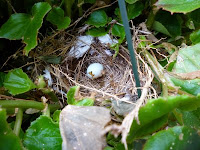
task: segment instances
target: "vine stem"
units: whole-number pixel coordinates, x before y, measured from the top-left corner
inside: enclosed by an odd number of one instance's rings
[[[18,108],[25,109],[32,108],[40,110],[43,110],[45,108],[45,104],[44,104],[41,102],[39,102],[31,100],[0,100],[0,106],[3,108]],[[49,105],[51,111],[54,111],[60,108],[60,105],[58,104],[48,104],[48,107]]]
[[[53,102],[58,102],[59,100],[55,93],[54,93],[52,89],[48,88],[41,88],[43,89],[39,89],[45,94],[46,94],[50,97]]]
[[[154,22],[155,21],[155,17],[160,8],[156,7],[155,4],[157,0],[152,0],[150,1],[151,3],[151,9],[147,19],[146,24],[149,30],[150,29],[151,29]]]
[[[22,122],[23,116],[23,109],[19,108],[16,116],[16,119],[13,132],[18,136],[20,132]]]
[[[49,109],[48,104],[45,109],[43,111],[43,115],[50,117],[50,107]]]

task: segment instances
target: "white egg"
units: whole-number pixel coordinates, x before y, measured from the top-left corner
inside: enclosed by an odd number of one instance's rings
[[[104,69],[102,64],[98,63],[92,63],[94,64],[90,64],[87,69],[87,75],[90,79],[94,79],[98,78],[102,76],[104,71],[102,70]]]

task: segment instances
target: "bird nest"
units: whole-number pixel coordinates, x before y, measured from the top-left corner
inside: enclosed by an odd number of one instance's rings
[[[52,46],[48,46],[48,53],[43,47],[43,52],[50,54],[53,51],[55,52],[55,48],[53,48],[57,39],[60,45],[58,49],[57,47],[56,53],[65,57],[61,65],[51,65],[51,72],[54,77],[54,89],[60,93],[67,92],[71,87],[76,85],[80,86],[80,92],[85,98],[91,95],[95,95],[96,102],[101,102],[104,100],[111,99],[120,100],[123,96],[129,95],[132,100],[137,100],[137,88],[136,86],[129,55],[128,51],[125,47],[121,45],[117,57],[113,58],[114,51],[109,48],[109,44],[103,44],[96,38],[92,43],[88,51],[81,57],[79,59],[69,56],[69,49],[74,46],[77,41],[75,37],[65,33],[60,33],[59,37],[49,40]],[[141,85],[140,89],[148,88],[145,98],[149,98],[156,97],[156,93],[154,89],[150,83],[147,88],[145,85],[148,81],[153,79],[153,75],[150,69],[140,55],[136,53],[136,57],[138,64],[138,69]],[[104,73],[102,77],[95,79],[90,79],[86,74],[87,67],[93,63],[99,63],[103,65],[104,69]],[[54,49],[54,50],[49,50],[50,47]]]

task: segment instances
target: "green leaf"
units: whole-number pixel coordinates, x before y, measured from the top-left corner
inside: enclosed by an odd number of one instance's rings
[[[80,87],[78,86],[74,86],[70,88],[67,94],[67,103],[71,105],[82,106],[93,106],[94,102],[95,101],[91,98],[84,98],[80,100],[76,100],[76,98],[80,97],[79,91]]]
[[[32,8],[32,16],[28,14],[19,13],[11,15],[11,16],[5,24],[4,23],[0,29],[0,37],[2,38],[6,38],[12,40],[17,40],[22,39],[26,45],[24,49],[24,52],[27,56],[29,52],[29,51],[37,46],[37,37],[38,31],[40,28],[42,24],[44,16],[46,15],[51,8],[51,7],[48,3],[44,2],[38,2],[40,3],[36,3]]]
[[[180,36],[181,34],[181,28],[182,20],[181,20],[179,15],[177,14],[172,15],[168,12],[164,11],[159,11],[156,16],[155,19],[156,20],[153,25],[153,29],[157,31],[172,37]]]
[[[125,150],[124,144],[122,143],[121,142],[121,136],[118,136],[116,139],[113,134],[108,133],[107,138],[106,140],[108,145],[113,147],[110,147],[114,149],[112,150]],[[128,145],[128,150],[142,150],[142,149],[144,142],[141,140],[135,140],[135,141],[131,143],[126,143],[128,144],[127,147]]]
[[[78,101],[74,104],[77,106],[93,106],[94,104],[94,100],[90,98],[87,98],[83,99],[79,101]]]
[[[189,46],[185,48],[180,49],[178,54],[176,64],[174,65],[173,72],[178,73],[187,73],[195,71],[200,70],[200,60],[199,62],[200,55],[200,51],[199,46],[200,48],[200,43],[193,46]],[[200,85],[200,79],[187,80],[183,80],[176,78],[172,76],[170,78],[174,85],[181,87],[180,89],[185,91],[191,94],[196,95],[199,93],[200,93],[200,88],[199,83]]]
[[[173,13],[187,13],[199,8],[200,8],[200,1],[198,0],[159,0],[156,4],[156,6],[161,7],[164,9]]]
[[[199,83],[200,85],[200,79],[188,80],[183,80],[176,78],[172,76],[170,78],[174,85],[180,87],[180,89],[184,91],[193,95],[198,95],[200,92],[200,88]]]
[[[128,4],[127,7],[127,13],[129,21],[131,19],[133,19],[139,16],[142,12],[144,8],[144,6],[142,2],[140,1],[137,2],[132,4]]]
[[[125,38],[125,32],[124,27],[116,24],[112,27],[112,35],[117,36],[123,39]]]
[[[120,11],[118,7],[117,7],[114,12],[114,13],[116,16],[118,21],[121,21],[122,24],[122,21]]]
[[[169,32],[162,23],[161,23],[157,21],[156,20],[153,24],[153,29],[166,35],[171,36]]]
[[[22,150],[22,145],[19,137],[18,137],[14,134],[12,130],[8,124],[6,120],[8,120],[5,118],[7,118],[5,109],[0,108],[0,136],[1,134],[0,139],[0,149],[3,150]]]
[[[182,122],[181,122],[184,126],[188,126],[188,127],[197,129],[198,131],[200,128],[200,108],[196,109],[198,110],[190,111],[184,111],[177,109],[176,111],[181,114],[181,118]]]
[[[139,130],[141,131],[143,136],[145,133],[145,132],[149,134],[150,128],[153,123],[155,125],[152,127],[152,131],[160,128],[162,124],[162,122],[159,123],[157,127],[155,123],[153,122],[158,121],[159,118],[163,117],[173,110],[173,109],[177,108],[188,111],[197,109],[200,105],[200,96],[195,97],[191,97],[184,95],[180,95],[182,96],[177,96],[171,97],[165,98],[167,99],[161,98],[148,100],[146,105],[140,108],[139,113],[139,118],[140,124],[137,124],[136,120],[133,120],[129,134],[126,141],[131,142],[136,138],[137,138],[137,135],[140,135]],[[140,129],[145,129],[143,128],[148,126],[149,124],[149,128],[147,131],[143,131]]]
[[[112,146],[115,147],[116,144],[120,143],[121,139],[121,136],[116,137],[110,133],[109,132],[106,138],[107,143]]]
[[[190,39],[194,45],[195,44],[200,43],[200,29],[198,30],[197,30],[190,34]]]
[[[54,8],[48,13],[47,20],[51,22],[53,24],[57,26],[58,30],[65,29],[70,25],[71,21],[72,20],[68,17],[64,17],[64,13],[63,9],[60,8],[60,7],[56,7]]]
[[[198,44],[197,44],[193,46],[188,46],[185,48],[180,49],[178,53],[177,60],[177,61],[174,67],[173,71],[177,73],[187,73],[195,71],[200,70],[200,60],[199,62],[200,54],[200,43]]]
[[[129,4],[133,4],[139,0],[124,0]]]
[[[67,103],[71,105],[74,105],[75,101],[76,101],[74,97],[78,94],[79,90],[80,87],[78,86],[74,86],[72,87],[71,87],[67,93]]]
[[[86,23],[90,25],[92,25],[98,28],[99,27],[104,27],[108,22],[108,17],[104,10],[98,10],[94,12],[89,16],[89,17]]]
[[[195,28],[199,28],[200,26],[200,9],[198,9],[196,10],[191,12],[187,14],[187,15],[189,19],[189,21],[191,21],[194,25]]]
[[[4,83],[4,87],[8,90],[10,94],[15,95],[24,93],[32,89],[36,88],[36,86],[34,84],[29,78],[26,73],[23,72],[22,69],[16,69],[9,71],[9,72],[5,77]]]
[[[102,150],[113,150],[113,148],[109,146],[107,146]]]
[[[2,87],[4,82],[5,76],[6,74],[2,72],[0,72],[0,87]]]
[[[137,131],[136,131],[134,136],[138,138],[141,137],[142,137],[149,134],[153,133],[157,131],[167,124],[168,120],[168,115],[169,114],[165,115],[157,119],[156,119],[150,123],[146,125],[145,125]]]
[[[48,63],[56,64],[60,64],[61,62],[62,57],[60,56],[52,55],[48,55],[50,56],[41,56],[38,58]]]
[[[61,111],[62,110],[56,110],[53,114],[53,121],[58,122],[59,122],[59,118]]]
[[[118,56],[119,51],[119,47],[121,43],[120,42],[118,43],[111,45],[111,49],[115,51],[115,55],[114,53],[113,58],[116,58],[117,54]]]
[[[175,127],[167,129],[169,130],[164,130],[157,133],[150,138],[147,142],[144,147],[144,150],[168,150],[172,149],[177,150],[188,150],[186,149],[199,150],[200,148],[200,142],[199,144],[200,137],[197,131],[191,128],[182,126],[177,126]]]
[[[30,25],[31,16],[29,14],[25,14],[19,13],[17,14],[15,14],[11,15],[7,22],[1,26],[0,31],[0,38],[6,38],[12,40],[17,40],[22,39],[22,38],[25,34],[28,29],[29,23]]]
[[[106,31],[104,27],[101,27],[97,28],[92,28],[87,31],[86,34],[89,35],[94,36],[92,37],[97,37],[106,35],[108,31]]]
[[[26,131],[24,139],[24,145],[27,149],[36,150],[42,150],[40,149],[46,150],[53,149],[57,150],[61,150],[62,143],[62,139],[60,134],[59,125],[59,124],[52,121],[52,119],[46,116],[40,116],[38,119],[31,123],[31,125]]]

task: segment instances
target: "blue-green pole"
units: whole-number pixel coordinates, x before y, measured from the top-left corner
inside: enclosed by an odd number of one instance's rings
[[[128,48],[130,55],[132,66],[132,68],[134,76],[136,83],[136,87],[140,87],[140,83],[138,71],[137,67],[137,63],[134,51],[134,47],[133,45],[132,38],[130,30],[129,23],[127,15],[126,7],[125,2],[125,0],[118,0],[118,2],[120,10],[121,16],[123,23],[126,35],[126,39],[128,44]],[[137,89],[138,95],[139,98],[141,95],[141,89]]]

